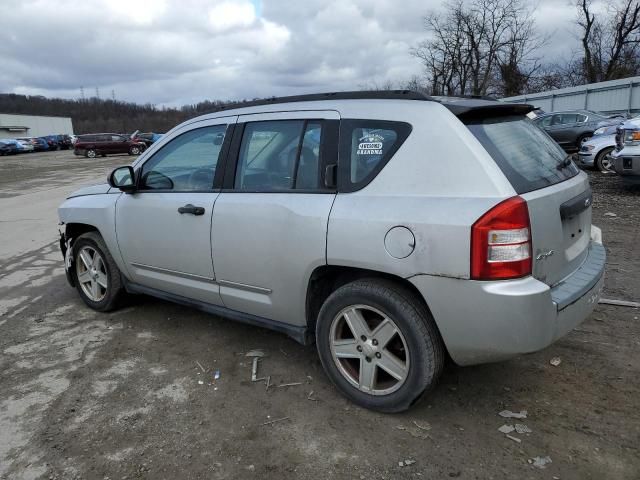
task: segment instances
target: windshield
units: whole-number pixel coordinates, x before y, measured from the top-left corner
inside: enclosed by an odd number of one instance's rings
[[[476,120],[469,122],[467,126],[491,156],[510,182],[518,194],[525,193],[559,183],[578,174],[579,170],[551,137],[524,116],[510,116]]]

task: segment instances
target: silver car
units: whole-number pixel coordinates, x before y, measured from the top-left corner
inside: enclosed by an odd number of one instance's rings
[[[613,126],[601,127],[594,132],[594,136],[583,142],[578,154],[581,165],[591,168],[595,168],[603,172],[613,172],[613,167],[611,155],[615,149],[616,142],[615,137],[618,126],[613,124]]]
[[[249,324],[278,330],[305,344],[315,343],[326,373],[343,394],[361,406],[385,412],[404,411],[436,383],[447,356],[461,366],[496,361],[545,348],[587,318],[597,303],[602,288],[605,256],[599,229],[591,225],[591,191],[586,177],[548,135],[525,118],[532,106],[462,98],[432,98],[413,92],[345,92],[268,100],[195,118],[174,128],[131,165],[114,169],[107,183],[73,193],[58,209],[63,228],[61,242],[68,279],[89,307],[103,312],[117,307],[126,293],[156,296]]]

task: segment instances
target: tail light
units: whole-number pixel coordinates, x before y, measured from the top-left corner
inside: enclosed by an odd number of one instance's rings
[[[518,196],[506,200],[495,206],[474,223],[471,230],[471,278],[477,280],[501,280],[517,278],[531,274],[532,264],[531,255],[532,251],[529,214],[526,202]]]

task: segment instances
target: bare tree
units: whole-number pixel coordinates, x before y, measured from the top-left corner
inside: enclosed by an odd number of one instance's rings
[[[445,6],[445,12],[431,12],[424,18],[425,28],[432,37],[411,49],[411,54],[421,60],[430,84],[432,94],[444,94],[449,95],[462,94],[485,95],[489,93],[502,93],[517,94],[524,90],[529,79],[540,66],[535,54],[544,41],[537,35],[528,4],[523,0],[450,0]]]
[[[577,22],[581,30],[581,41],[583,53],[582,61],[576,66],[581,69],[581,73],[584,81],[590,83],[623,78],[640,73],[640,2],[636,0],[619,0],[610,4],[606,12],[600,15],[594,12],[591,0],[577,0],[578,18]]]

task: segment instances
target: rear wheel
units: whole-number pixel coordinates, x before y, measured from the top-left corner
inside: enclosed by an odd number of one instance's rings
[[[613,172],[613,166],[612,162],[611,155],[614,149],[613,147],[609,147],[602,150],[597,156],[595,160],[595,165],[598,170],[602,172]]]
[[[85,153],[85,157],[90,158],[94,158],[98,155],[97,154],[96,150],[92,149],[88,149]]]
[[[141,152],[141,148],[137,146],[132,146],[129,151],[129,154],[132,155],[139,155]]]
[[[366,408],[391,413],[405,410],[418,400],[422,394],[435,384],[442,371],[444,360],[444,349],[439,333],[427,308],[411,291],[390,281],[377,279],[366,279],[349,283],[332,293],[321,308],[316,327],[316,341],[321,361],[329,377],[342,393],[355,403]]]
[[[74,262],[73,271],[76,287],[83,301],[91,308],[98,311],[110,311],[117,307],[124,294],[124,290],[119,270],[100,235],[96,232],[88,232],[78,237],[73,245]]]

